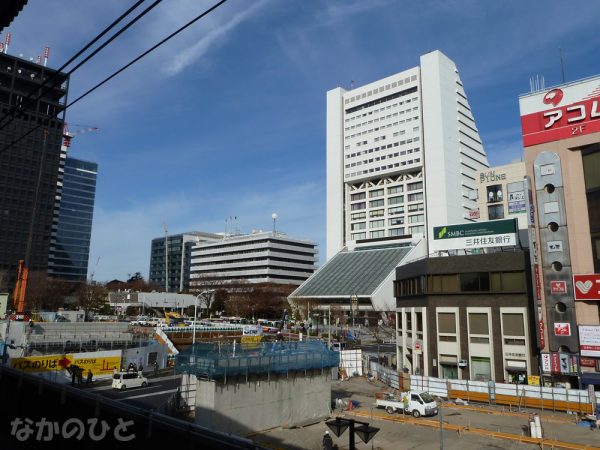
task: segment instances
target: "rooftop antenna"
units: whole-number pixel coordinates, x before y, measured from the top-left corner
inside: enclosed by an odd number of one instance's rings
[[[11,41],[11,33],[9,32],[7,32],[7,34],[5,38],[4,51],[4,53],[6,53],[8,52],[8,48]]]
[[[565,83],[564,64],[563,59],[562,48],[559,48],[560,57],[561,75],[562,82],[563,84]]]
[[[350,90],[354,89],[354,85],[355,81],[353,80],[351,80],[350,85]]]
[[[277,213],[272,213],[273,225],[273,234],[276,234],[276,221],[278,217]]]
[[[48,58],[49,57],[50,47],[48,46],[46,46],[44,50],[44,66],[47,66]]]

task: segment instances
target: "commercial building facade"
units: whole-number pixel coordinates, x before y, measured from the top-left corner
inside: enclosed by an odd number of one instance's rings
[[[291,238],[282,233],[275,232],[258,232],[242,235],[230,235],[222,236],[218,242],[202,242],[194,245],[192,249],[190,284],[197,287],[244,283],[269,283],[299,285],[312,275],[316,268],[317,254],[317,245],[313,242]]]
[[[477,176],[489,166],[466,95],[455,64],[438,50],[421,56],[419,66],[349,91],[339,88],[327,92],[327,260],[344,248],[362,241],[390,240],[429,235],[433,224],[471,222],[469,212],[477,207],[470,192],[477,189]],[[429,253],[425,247],[422,257]]]
[[[531,282],[528,253],[516,250],[509,252],[496,252],[483,254],[424,258],[396,268],[394,290],[397,306],[397,326],[398,368],[413,373],[451,379],[524,383],[529,375],[538,374],[538,363],[535,345],[535,324],[532,313]]]
[[[60,198],[58,202],[58,218],[52,234],[48,265],[48,275],[70,281],[85,281],[87,277],[89,255],[98,168],[96,163],[66,157],[64,164],[64,169],[62,173],[62,182],[59,181],[59,188],[57,194]]]
[[[532,213],[530,218],[531,238],[536,250],[531,262],[535,274],[538,332],[537,341],[542,354],[542,373],[559,379],[563,376],[561,358],[579,356],[582,383],[592,381],[600,385],[600,347],[595,336],[600,334],[600,75],[519,96],[525,161],[531,191]]]
[[[8,273],[11,286],[16,277],[19,260],[24,259],[30,271],[46,271],[55,216],[56,196],[61,158],[61,147],[64,124],[64,110],[68,87],[68,76],[46,67],[0,52],[0,110],[2,127],[0,137],[0,270]],[[41,83],[53,80],[45,89],[40,89]],[[32,91],[36,93],[33,98],[27,98]],[[34,101],[36,96],[42,94],[41,99]],[[22,139],[23,135],[30,132],[26,139]]]
[[[222,239],[222,235],[202,232],[187,232],[153,239],[151,245],[151,250],[149,276],[149,282],[155,284],[166,292],[182,292],[189,289],[191,257],[191,249],[196,243],[203,242],[214,242]]]

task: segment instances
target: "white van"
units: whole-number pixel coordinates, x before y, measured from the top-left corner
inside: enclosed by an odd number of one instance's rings
[[[128,388],[139,387],[144,387],[148,385],[148,381],[146,377],[145,378],[141,372],[118,372],[113,375],[112,388],[117,389],[124,390]]]

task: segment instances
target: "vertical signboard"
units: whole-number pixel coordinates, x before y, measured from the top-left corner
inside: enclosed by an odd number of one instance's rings
[[[532,268],[533,285],[535,289],[533,297],[535,308],[536,320],[538,324],[537,342],[539,350],[545,347],[544,327],[541,298],[541,284],[537,254],[535,227],[535,209],[533,203],[533,197],[530,178],[527,175],[524,180],[525,184],[526,199],[526,209],[528,212],[528,235],[530,254],[530,261]]]

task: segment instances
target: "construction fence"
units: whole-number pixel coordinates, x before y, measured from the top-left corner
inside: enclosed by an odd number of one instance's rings
[[[410,389],[427,391],[434,395],[450,399],[461,399],[466,401],[501,405],[505,405],[511,408],[533,408],[545,410],[578,412],[588,414],[594,413],[599,398],[595,393],[591,398],[587,390],[583,390],[515,384],[497,383],[493,381],[486,382],[465,380],[452,380],[416,375],[410,375]]]

